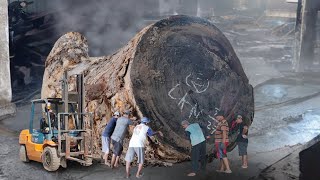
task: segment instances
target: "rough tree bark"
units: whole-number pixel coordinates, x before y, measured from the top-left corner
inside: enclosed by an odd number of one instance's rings
[[[148,26],[141,31],[125,46],[110,56],[100,57],[89,57],[87,40],[79,33],[71,32],[61,37],[56,43],[46,61],[42,90],[42,97],[61,97],[61,91],[59,81],[62,77],[63,71],[68,70],[69,74],[84,73],[85,77],[86,101],[86,110],[94,113],[95,133],[95,152],[100,154],[100,138],[101,132],[111,116],[117,110],[131,109],[137,117],[147,116],[152,119],[151,127],[155,130],[160,130],[165,134],[164,138],[152,138],[147,141],[146,158],[148,164],[162,164],[179,162],[188,159],[188,150],[190,146],[184,135],[184,131],[179,123],[184,119],[199,123],[207,127],[210,132],[214,131],[215,121],[213,117],[220,110],[224,112],[229,122],[239,113],[243,115],[248,124],[252,123],[254,109],[252,88],[232,47],[226,37],[211,23],[203,19],[185,16],[173,16]],[[208,145],[208,154],[212,149],[214,140],[209,140]],[[125,139],[125,152],[130,135]],[[70,90],[75,87],[70,86]]]

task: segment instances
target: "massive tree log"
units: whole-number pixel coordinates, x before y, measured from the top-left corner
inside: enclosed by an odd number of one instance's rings
[[[95,152],[100,154],[100,138],[101,132],[114,111],[119,110],[131,109],[137,117],[147,116],[152,119],[151,127],[155,130],[160,130],[166,135],[162,138],[152,138],[148,140],[146,152],[146,159],[148,163],[155,163],[159,164],[179,162],[188,159],[188,150],[190,146],[184,135],[184,131],[180,124],[183,119],[187,119],[192,122],[197,122],[207,127],[210,132],[214,132],[216,122],[213,116],[219,111],[223,111],[228,121],[231,122],[236,114],[242,114],[249,125],[252,121],[254,108],[252,88],[232,47],[226,37],[211,23],[203,19],[185,16],[173,16],[148,26],[141,31],[125,46],[110,56],[100,57],[89,57],[86,39],[78,33],[72,32],[61,37],[56,43],[46,61],[42,90],[42,97],[61,97],[61,91],[59,81],[62,77],[63,71],[69,71],[69,75],[80,73],[85,74],[86,110],[94,113]],[[209,154],[212,149],[214,140],[210,140],[207,145]],[[125,140],[125,152],[130,135]],[[71,91],[73,86],[69,86]]]

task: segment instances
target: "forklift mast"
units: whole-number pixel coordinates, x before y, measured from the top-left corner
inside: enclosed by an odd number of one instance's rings
[[[73,98],[72,100],[75,100],[75,103],[71,103],[71,104],[75,104],[78,106],[73,108],[75,109],[70,110],[73,112],[78,111],[76,112],[80,114],[84,113],[84,108],[83,103],[84,105],[84,84],[83,79],[84,79],[82,74],[76,74],[76,91],[74,92],[69,92],[68,89],[68,75],[67,71],[65,71],[63,76],[62,83],[62,100],[64,104],[64,112],[69,112],[69,108],[70,96],[74,97]],[[79,118],[79,126],[82,127],[83,125],[83,118],[81,115]]]
[[[62,80],[62,92],[63,112],[58,113],[58,155],[61,157],[65,157],[66,160],[76,161],[84,165],[91,165],[92,157],[92,149],[93,145],[92,140],[93,140],[92,133],[93,122],[91,113],[84,113],[84,79],[82,74],[76,74],[76,91],[68,91],[68,73],[65,71]],[[76,141],[78,145],[76,150],[71,151],[71,141]],[[75,129],[69,129],[69,116],[75,125]],[[89,125],[84,123],[85,118],[86,116],[89,121]],[[69,105],[71,105],[71,110],[69,110]],[[76,107],[73,106],[76,105]]]

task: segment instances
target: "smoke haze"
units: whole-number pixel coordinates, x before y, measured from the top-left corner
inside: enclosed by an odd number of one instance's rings
[[[149,9],[149,3],[140,3],[144,1],[120,0],[104,0],[59,0],[57,1],[51,2],[51,6],[58,11],[58,21],[57,32],[62,35],[63,34],[70,31],[76,31],[82,33],[87,38],[89,46],[89,53],[93,56],[103,56],[115,51],[124,45],[144,26],[143,16]]]

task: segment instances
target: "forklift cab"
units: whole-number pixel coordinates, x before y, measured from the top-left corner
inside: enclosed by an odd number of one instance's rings
[[[39,144],[43,144],[45,139],[46,140],[56,142],[57,133],[57,121],[58,123],[56,112],[58,112],[59,106],[59,104],[63,104],[62,103],[60,98],[52,98],[48,99],[41,99],[33,100],[31,103],[31,115],[30,120],[29,131],[32,135],[31,141],[34,143]],[[36,108],[40,108],[43,109],[39,118],[35,117],[38,111]],[[40,126],[36,126],[39,122]],[[35,126],[40,128],[34,128]],[[41,105],[42,107],[38,106]]]
[[[31,112],[30,123],[29,132],[31,132],[32,136],[31,141],[34,143],[39,144],[43,144],[44,140],[48,140],[57,143],[58,131],[58,114],[59,110],[63,107],[60,106],[63,104],[61,98],[49,98],[47,99],[41,99],[33,100],[31,106]],[[36,112],[39,104],[42,105],[42,110],[43,108],[42,114],[38,119],[34,116],[36,116]],[[70,103],[69,102],[70,109],[73,113],[75,110],[74,104]],[[69,134],[74,137],[78,135],[78,133],[76,132],[70,132]],[[63,121],[60,121],[60,126],[63,130],[64,125]],[[34,128],[34,126],[38,123],[40,124],[39,128]],[[34,121],[38,121],[39,122],[34,122]]]

